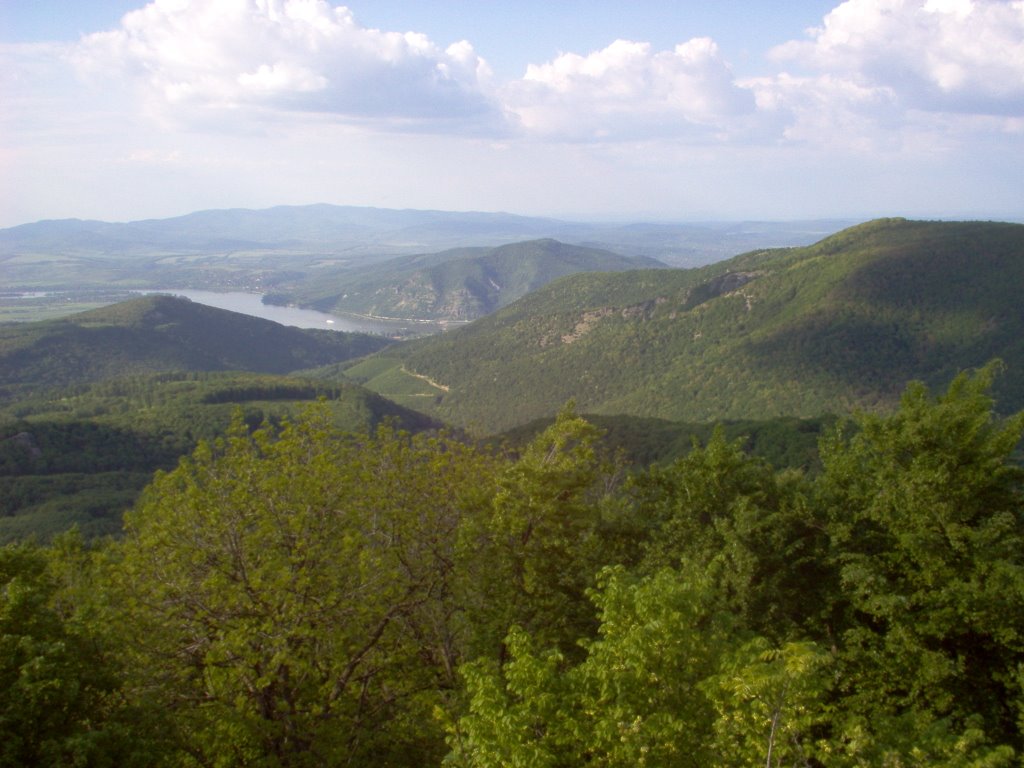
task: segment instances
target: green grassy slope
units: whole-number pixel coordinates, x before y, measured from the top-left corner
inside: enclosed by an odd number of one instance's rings
[[[910,378],[942,386],[958,371],[1001,356],[1010,368],[995,389],[1003,409],[1024,408],[1024,323],[1018,293],[1024,282],[1024,226],[1014,224],[923,222],[889,219],[856,226],[810,247],[753,252],[703,269],[576,275],[558,280],[497,313],[458,330],[384,351],[390,365],[367,361],[352,368],[349,375],[378,392],[397,389],[399,373],[417,393],[418,406],[446,420],[484,432],[496,431],[551,414],[572,397],[581,411],[606,414],[622,413],[682,421],[808,416],[892,405]]]
[[[388,339],[368,335],[298,329],[168,296],[149,296],[51,321],[0,326],[0,401],[28,388],[65,386],[129,375],[165,371],[243,370],[278,374],[332,363],[364,355],[388,345]]]
[[[630,258],[599,249],[568,245],[549,238],[488,248],[462,248],[439,253],[400,257],[381,264],[330,275],[320,275],[288,292],[276,295],[278,300],[317,308],[323,311],[412,319],[465,321],[484,316],[559,277],[580,272],[613,271],[661,266],[652,259]]]

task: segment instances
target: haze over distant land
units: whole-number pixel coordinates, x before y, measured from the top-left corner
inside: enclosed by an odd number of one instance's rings
[[[668,4],[659,0],[487,3],[356,0],[346,7],[322,0],[229,3],[210,0],[171,3],[113,0],[69,4],[41,0],[0,5],[0,228],[61,217],[121,221],[171,217],[197,210],[315,203],[457,211],[497,211],[574,220],[654,221],[864,219],[881,215],[920,218],[1022,219],[1024,194],[1024,4],[1007,0],[874,0]]]
[[[238,209],[196,211],[185,216],[120,223],[76,220],[41,221],[0,230],[0,257],[14,257],[5,261],[9,285],[53,284],[59,277],[53,270],[54,258],[63,265],[62,283],[107,281],[100,264],[109,261],[136,271],[144,266],[139,257],[157,258],[156,266],[208,267],[199,257],[229,262],[235,269],[248,260],[261,270],[298,270],[306,260],[320,267],[346,267],[402,254],[419,254],[465,246],[489,246],[546,238],[608,249],[624,255],[655,257],[675,266],[695,266],[756,248],[808,244],[855,222],[850,219],[778,222],[658,223],[590,223],[495,213],[389,209],[323,205],[281,206],[260,210]],[[74,264],[74,279],[65,270]]]
[[[250,294],[263,294],[267,302],[364,316],[357,329],[400,334],[430,332],[421,323],[460,322],[488,313],[559,276],[576,272],[706,264],[761,247],[811,244],[851,223],[834,220],[692,224],[598,224],[498,214],[319,205],[282,206],[261,210],[237,209],[200,211],[185,216],[124,223],[76,220],[41,221],[0,230],[0,268],[4,277],[0,299],[0,322],[58,317],[126,299],[131,290],[226,292],[227,308],[239,311]],[[342,321],[351,329],[352,317]]]

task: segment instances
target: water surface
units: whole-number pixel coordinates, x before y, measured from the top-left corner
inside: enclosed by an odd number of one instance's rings
[[[262,318],[284,325],[308,329],[318,329],[391,335],[406,330],[408,325],[400,322],[390,322],[346,316],[340,316],[302,308],[264,304],[261,294],[238,292],[224,292],[184,289],[157,289],[138,292],[146,294],[158,293],[184,297],[201,304]]]

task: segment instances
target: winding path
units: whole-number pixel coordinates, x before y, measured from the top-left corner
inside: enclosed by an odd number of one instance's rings
[[[449,392],[449,387],[437,382],[425,375],[415,373],[407,370],[403,364],[400,369],[402,373],[417,379],[423,380],[431,386],[445,392]]]

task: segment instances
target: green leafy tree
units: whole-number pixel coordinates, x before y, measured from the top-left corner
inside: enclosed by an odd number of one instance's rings
[[[73,541],[59,542],[64,551],[50,551],[27,544],[5,546],[0,551],[0,766],[124,766],[153,764],[157,759],[151,735],[132,728],[137,724],[122,706],[117,666],[98,635],[91,632],[89,624],[74,614],[62,576],[74,566],[63,554],[76,548]]]
[[[830,655],[811,642],[788,642],[776,649],[764,638],[756,638],[728,654],[719,672],[702,683],[705,693],[712,699],[716,713],[714,751],[717,765],[805,766],[829,762],[829,746],[822,738],[830,711],[828,703]]]
[[[118,572],[137,696],[154,698],[165,706],[182,751],[200,764],[289,766],[358,763],[385,765],[420,764],[442,750],[441,736],[430,715],[442,690],[454,685],[450,587],[454,531],[466,505],[475,503],[476,489],[487,485],[488,467],[468,449],[445,439],[414,438],[385,429],[373,437],[341,434],[330,428],[322,408],[279,432],[266,428],[251,434],[238,422],[226,440],[201,447],[175,471],[158,477],[140,507],[128,517],[128,534]]]
[[[822,504],[828,506],[835,562],[841,573],[841,593],[837,601],[837,637],[842,649],[839,669],[850,749],[896,765],[932,763],[958,765],[986,756],[996,762],[1024,747],[1024,695],[1020,670],[1024,667],[1024,472],[1009,459],[1024,433],[1024,413],[1002,420],[994,414],[989,389],[998,366],[991,365],[975,374],[958,376],[943,396],[932,397],[922,384],[911,384],[894,416],[861,416],[856,433],[840,431],[823,444]],[[917,744],[907,744],[906,733],[919,734]]]
[[[632,478],[628,488],[635,518],[647,526],[638,568],[648,572],[686,562],[709,573],[724,607],[736,614],[750,631],[785,641],[792,633],[806,632],[808,627],[820,623],[819,614],[824,610],[830,585],[834,582],[824,562],[828,544],[824,523],[808,500],[808,485],[797,472],[776,473],[765,461],[743,453],[742,439],[727,441],[723,428],[716,428],[706,446],[696,446],[689,454],[666,467],[654,466]]]
[[[503,667],[489,659],[480,659],[464,668],[470,700],[467,713],[451,731],[453,765],[495,768],[499,766],[702,766],[714,763],[712,728],[715,713],[701,683],[716,671],[717,661],[728,642],[730,619],[715,612],[713,593],[705,576],[667,569],[639,580],[619,568],[604,572],[600,588],[591,593],[600,618],[598,638],[583,643],[585,658],[574,665],[555,649],[543,651],[518,627],[508,635],[509,660]]]
[[[509,766],[548,768],[565,765],[571,749],[566,724],[572,713],[569,707],[572,701],[568,686],[562,677],[563,657],[557,650],[537,651],[529,636],[515,626],[506,638],[507,658],[502,666],[491,658],[482,658],[461,668],[469,701],[467,710],[457,722],[449,722],[451,750],[445,761],[446,765],[480,768],[502,768]]]
[[[601,505],[608,492],[605,469],[596,452],[599,430],[573,413],[571,405],[501,473],[489,512],[484,518],[468,519],[461,532],[462,569],[464,576],[464,601],[472,626],[473,644],[471,654],[506,659],[505,636],[514,625],[533,635],[542,648],[552,644],[571,654],[577,639],[592,630],[594,620],[585,594],[602,562]]]

